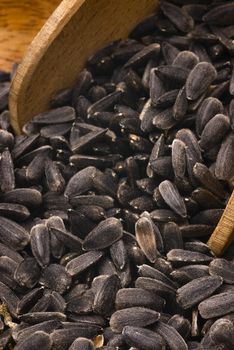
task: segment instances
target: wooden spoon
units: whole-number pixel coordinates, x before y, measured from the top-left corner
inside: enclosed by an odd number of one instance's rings
[[[6,71],[11,71],[13,63],[19,63],[21,60],[31,42],[35,36],[42,27],[45,22],[62,0],[35,0],[31,1],[27,0],[5,0],[0,2],[0,69]]]
[[[210,238],[208,242],[208,244],[212,251],[218,256],[222,255],[224,251],[230,244],[233,241],[234,237],[234,191],[233,191],[228,203],[220,220],[216,228]]]
[[[12,125],[17,133],[20,133],[23,125],[35,115],[47,109],[52,95],[61,88],[71,87],[74,83],[87,58],[98,49],[110,41],[127,37],[128,33],[137,23],[155,10],[157,1],[152,0],[63,0],[42,28],[31,44],[21,64],[18,69],[11,88],[9,104],[12,117]]]

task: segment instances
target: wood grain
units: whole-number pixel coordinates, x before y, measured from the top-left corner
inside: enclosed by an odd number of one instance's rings
[[[62,2],[33,41],[27,52],[18,70],[12,85],[10,96],[10,108],[12,116],[12,124],[16,132],[20,132],[24,123],[29,120],[38,113],[48,108],[48,104],[52,94],[59,89],[71,86],[75,81],[78,73],[84,65],[86,58],[109,41],[126,37],[130,30],[142,19],[153,12],[156,6],[155,0],[71,0],[63,0]]]
[[[208,244],[211,249],[217,256],[221,256],[226,248],[230,245],[234,238],[234,190],[226,207],[222,216],[216,228],[210,238],[208,242]]]
[[[0,69],[9,71],[11,68],[13,63],[19,63],[24,55],[27,48],[35,36],[48,18],[61,1],[62,0],[33,0],[35,1],[27,0],[1,0],[0,3]]]

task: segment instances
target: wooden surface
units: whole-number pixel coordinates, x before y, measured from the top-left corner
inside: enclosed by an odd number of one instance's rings
[[[62,2],[33,41],[26,54],[18,70],[12,85],[10,96],[10,108],[12,116],[12,124],[16,132],[20,132],[24,123],[29,120],[38,113],[48,108],[48,103],[53,93],[59,89],[71,86],[75,81],[78,73],[82,68],[88,56],[107,43],[115,39],[126,37],[130,30],[142,19],[153,12],[155,9],[157,1],[153,0],[63,0]]]
[[[0,0],[0,69],[10,71],[13,63],[19,63],[24,55],[27,48],[34,37],[38,32],[51,14],[61,1],[62,0]]]
[[[234,190],[225,209],[225,210],[215,230],[211,236],[208,242],[208,244],[212,250],[217,256],[221,256],[226,248],[230,245],[234,238]]]

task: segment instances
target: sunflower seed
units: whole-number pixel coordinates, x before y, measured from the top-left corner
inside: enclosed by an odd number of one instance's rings
[[[190,51],[180,51],[174,60],[172,64],[172,65],[188,69],[193,69],[194,66],[199,63],[199,59],[197,55]]]
[[[58,192],[62,192],[65,186],[65,181],[59,169],[55,163],[50,160],[47,160],[45,164],[45,173],[47,186],[50,191]]]
[[[188,102],[186,97],[185,88],[186,87],[182,87],[179,91],[179,92],[176,98],[175,102],[173,106],[173,116],[177,121],[181,120],[184,118],[188,108]]]
[[[50,232],[55,235],[58,240],[62,242],[65,246],[70,247],[74,251],[81,252],[82,242],[79,238],[63,229],[59,229],[55,227],[53,224],[50,228]]]
[[[55,258],[59,258],[62,256],[64,249],[63,242],[58,239],[56,235],[51,229],[52,227],[59,229],[63,231],[65,231],[65,227],[63,221],[60,217],[52,216],[46,221],[46,225],[49,231],[50,243],[50,247],[51,253]]]
[[[168,260],[174,264],[190,264],[197,263],[195,264],[205,263],[209,263],[213,258],[205,254],[196,252],[188,251],[180,249],[174,249],[169,252],[168,252],[167,256]]]
[[[92,312],[93,308],[94,296],[93,292],[90,290],[86,290],[82,295],[78,295],[75,297],[70,299],[67,304],[67,310],[68,312],[72,312],[74,314],[87,314],[91,312]]]
[[[212,64],[205,62],[200,62],[193,68],[188,77],[186,83],[186,95],[188,100],[195,100],[203,94],[208,88],[215,79],[217,75],[217,73],[215,69]]]
[[[159,184],[159,191],[162,196],[164,200],[173,211],[182,217],[186,217],[187,213],[186,212],[186,208],[182,198],[181,197],[175,185],[171,182],[167,180],[164,181]]]
[[[131,326],[125,326],[122,333],[124,336],[125,341],[131,346],[136,347],[145,348],[148,350],[165,350],[166,346],[164,341],[162,337],[153,331],[144,328]]]
[[[13,219],[17,221],[23,221],[27,219],[30,215],[30,213],[27,208],[23,206],[18,204],[4,203],[0,203],[0,215],[1,215],[8,218]]]
[[[216,295],[214,295],[203,301],[198,305],[198,309],[200,314],[204,319],[208,319],[220,316],[222,316],[231,312],[233,312],[234,308],[234,298],[233,293],[228,292],[220,293]]]
[[[74,323],[74,325],[64,329],[58,329],[53,331],[50,335],[50,337],[53,343],[53,347],[55,350],[59,350],[68,349],[75,340],[80,337],[84,337],[90,339],[94,338],[96,336],[101,333],[101,327],[96,325],[79,325],[78,323],[77,327]]]
[[[159,296],[154,295],[152,292],[139,288],[124,288],[122,289],[121,289],[117,292],[116,297],[115,303],[116,309],[124,309],[139,306],[137,307],[142,307],[152,309],[160,312],[164,306],[165,304],[165,300]]]
[[[186,145],[181,140],[175,139],[174,140],[172,144],[172,163],[173,169],[175,176],[179,179],[184,178],[186,170],[186,156],[185,149]]]
[[[119,333],[121,333],[124,327],[127,326],[138,326],[136,327],[146,326],[154,323],[159,319],[160,315],[157,311],[151,310],[146,308],[138,307],[130,307],[132,308],[128,308],[116,311],[113,313],[110,319],[110,326],[113,331]]]
[[[85,239],[83,243],[83,249],[86,250],[98,250],[103,249],[111,245],[122,237],[123,232],[122,231],[122,226],[119,220],[115,218],[109,218],[98,224],[98,225],[95,229],[91,231]]]
[[[71,107],[59,107],[61,108],[56,108],[51,110],[47,112],[42,113],[38,115],[33,118],[33,122],[39,124],[55,124],[66,123],[75,120],[75,112],[73,108]]]
[[[43,267],[48,265],[50,261],[50,237],[46,225],[42,224],[38,224],[32,227],[30,234],[30,241],[32,252],[35,258],[40,266]]]
[[[0,284],[0,300],[7,305],[8,308],[11,314],[16,317],[16,312],[17,306],[19,302],[19,299],[13,291],[3,283],[1,281]]]
[[[2,192],[8,192],[14,189],[15,185],[15,181],[14,168],[12,158],[10,153],[8,149],[7,149],[1,154],[0,165],[0,172],[1,178],[0,185]]]
[[[42,297],[44,290],[44,288],[42,287],[37,287],[39,288],[35,288],[31,291],[24,295],[17,305],[17,314],[20,314],[29,312],[34,304]]]
[[[111,245],[110,250],[110,252],[111,258],[117,269],[122,270],[123,270],[127,263],[127,251],[124,243],[122,239],[120,239]]]
[[[186,81],[189,75],[189,70],[185,68],[173,66],[171,65],[166,65],[164,66],[158,66],[158,67],[154,69],[155,73],[164,84],[169,84],[169,83],[175,88],[181,88],[182,86]]]
[[[179,90],[177,89],[176,89],[164,93],[157,98],[156,102],[156,106],[160,108],[165,108],[173,106],[174,102],[175,103],[177,95],[178,95]],[[151,96],[151,100],[153,104],[153,99]]]
[[[173,249],[183,249],[183,241],[181,232],[179,227],[176,223],[172,222],[169,222],[165,224],[163,230],[163,236],[165,251],[166,253]]]
[[[157,74],[157,68],[153,68],[150,72],[149,83],[150,96],[149,105],[158,106],[158,99],[165,93],[165,89],[163,84]],[[141,120],[143,120],[143,116],[144,114],[144,119],[146,118],[145,113],[151,111],[153,112],[155,110],[152,108],[151,110],[148,106],[148,105],[145,105],[140,117]],[[144,130],[142,131],[148,131],[146,130],[142,129]]]
[[[230,135],[223,141],[220,149],[218,153],[216,162],[215,167],[215,176],[220,180],[225,180],[230,179],[233,177],[234,171],[234,164],[232,154],[233,154],[234,144],[234,138],[232,134],[228,134]]]
[[[220,276],[223,278],[224,282],[230,284],[234,284],[234,278],[233,267],[233,263],[224,259],[215,259],[210,263],[209,267],[209,271],[211,275],[215,275]]]
[[[20,285],[24,287],[31,288],[36,285],[40,277],[40,272],[41,274],[40,268],[35,259],[33,258],[25,258],[18,266],[15,272],[14,277],[14,278],[19,284]]]
[[[139,245],[145,254],[146,256],[152,263],[155,262],[157,256],[157,252],[156,239],[153,224],[151,220],[145,217],[142,217],[137,221],[135,226],[136,236],[137,241]]]
[[[169,346],[171,350],[181,349],[182,350],[187,350],[187,346],[184,340],[177,330],[173,327],[169,325],[159,321],[154,328],[155,328],[156,333],[157,333],[164,339],[165,343]]]
[[[36,331],[35,333],[18,343],[15,347],[16,350],[21,350],[25,349],[26,350],[39,348],[43,350],[50,350],[52,347],[52,342],[49,335],[46,333],[42,331]]]
[[[4,202],[11,203],[13,203],[26,206],[27,207],[37,207],[41,205],[42,201],[42,197],[41,193],[37,190],[32,188],[17,188],[2,195],[1,198]]]
[[[198,278],[186,284],[182,287],[177,290],[177,302],[185,309],[191,308],[214,293],[221,285],[223,281],[222,277],[216,276],[212,276],[208,277],[204,277]]]
[[[218,6],[218,5],[213,8],[204,15],[203,18],[204,21],[212,24],[221,25],[221,26],[224,25],[226,26],[230,24],[233,24],[232,20],[234,12],[234,7],[233,3],[228,3],[226,4],[222,4]]]
[[[201,208],[206,209],[211,209],[222,208],[224,207],[224,203],[217,197],[211,192],[206,189],[202,188],[196,188],[192,193],[192,199],[193,199],[198,203]]]
[[[230,124],[229,119],[228,117],[221,114],[217,114],[206,124],[202,132],[201,137],[200,145],[202,149],[208,149],[215,145],[216,144],[221,142],[230,128]],[[214,142],[214,137],[215,135],[216,142]]]
[[[199,278],[207,276],[208,278],[209,272],[209,267],[205,265],[187,265],[189,266],[184,266],[177,269],[171,272],[171,274],[170,274],[172,278],[182,284],[184,284],[196,279]]]
[[[102,285],[98,290],[95,296],[93,305],[93,309],[96,313],[107,316],[111,315],[112,311],[114,308],[114,303],[117,291],[120,289],[121,285],[120,286],[120,281],[117,275],[111,275],[106,278]]]
[[[63,266],[56,264],[51,264],[43,270],[42,275],[40,281],[41,284],[61,294],[63,294],[70,286],[71,282],[71,278],[69,274],[68,274]]]
[[[73,259],[67,263],[66,267],[66,271],[72,276],[76,275],[84,271],[97,262],[103,255],[103,253],[98,251],[91,251],[81,255],[76,258]]]
[[[165,41],[163,41],[161,46],[163,57],[167,64],[167,65],[171,65],[180,51],[174,46],[169,43]]]
[[[213,325],[211,327],[209,333],[211,340],[216,344],[220,344],[220,343],[224,344],[228,346],[232,346],[234,340],[233,335],[233,330],[234,332],[233,326],[233,322],[225,318],[221,319],[215,321]]]
[[[155,293],[163,298],[167,298],[174,297],[175,293],[175,288],[171,287],[171,285],[167,283],[162,282],[162,281],[147,277],[138,277],[135,283],[136,288],[140,288],[148,290]]]
[[[150,59],[153,59],[158,57],[160,50],[160,45],[157,43],[155,43],[143,48],[142,50],[138,52],[134,55],[125,63],[125,67],[136,67],[141,66]]]
[[[205,187],[220,198],[222,199],[225,197],[225,193],[222,186],[218,181],[212,174],[206,166],[200,163],[196,163],[194,167],[193,166],[193,171],[194,175],[199,182]]]
[[[76,196],[84,193],[92,188],[93,182],[96,172],[96,168],[91,166],[86,168],[85,168],[76,173],[69,181],[66,187],[64,194],[67,197]]]
[[[69,350],[93,350],[95,349],[94,344],[92,341],[86,338],[79,337],[73,342],[69,348]]]
[[[174,314],[176,315],[172,316],[168,322],[168,325],[171,326],[176,329],[177,332],[185,339],[187,339],[190,333],[191,329],[191,325],[189,320],[180,315]]]
[[[10,247],[11,247],[16,250],[21,250],[28,244],[29,240],[29,234],[23,227],[11,220],[3,217],[0,217],[0,240],[5,244]]]
[[[189,32],[193,27],[194,23],[192,17],[191,17],[185,12],[184,12],[178,7],[166,1],[164,1],[161,5],[160,3],[160,8],[166,17],[168,17],[170,20],[180,31],[185,32]]]
[[[160,281],[171,286],[171,288],[176,288],[176,286],[173,281],[162,272],[152,267],[145,264],[138,267],[138,271],[140,276],[145,277],[152,278],[158,281]]]

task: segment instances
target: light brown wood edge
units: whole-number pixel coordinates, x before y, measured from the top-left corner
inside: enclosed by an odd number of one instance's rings
[[[12,117],[12,125],[16,132],[20,133],[22,126],[35,115],[48,109],[51,96],[60,89],[73,86],[78,73],[83,67],[87,58],[94,52],[110,41],[122,38],[126,38],[130,30],[141,20],[153,12],[157,6],[157,0],[73,0],[64,0],[49,19],[33,41],[26,55],[18,69],[11,88],[9,102],[10,110]]]
[[[24,93],[25,89],[32,78],[33,73],[39,62],[49,47],[57,36],[62,30],[72,17],[77,10],[82,6],[85,0],[63,0],[46,22],[42,28],[32,42],[27,51],[21,63],[18,68],[14,80],[13,78],[9,99],[9,108],[11,112],[11,122],[14,129],[17,134],[20,134],[22,125],[19,124],[18,117],[18,108],[17,99],[19,94]],[[47,44],[44,45],[46,37]]]
[[[61,0],[35,0],[31,1],[27,0],[1,0],[0,3],[0,70],[11,71],[13,64],[21,62],[22,58],[33,39],[52,13],[61,2]]]
[[[234,191],[233,191],[231,196],[226,207],[222,216],[217,226],[207,243],[216,256],[221,256],[224,252],[226,248],[230,245],[234,238]]]

